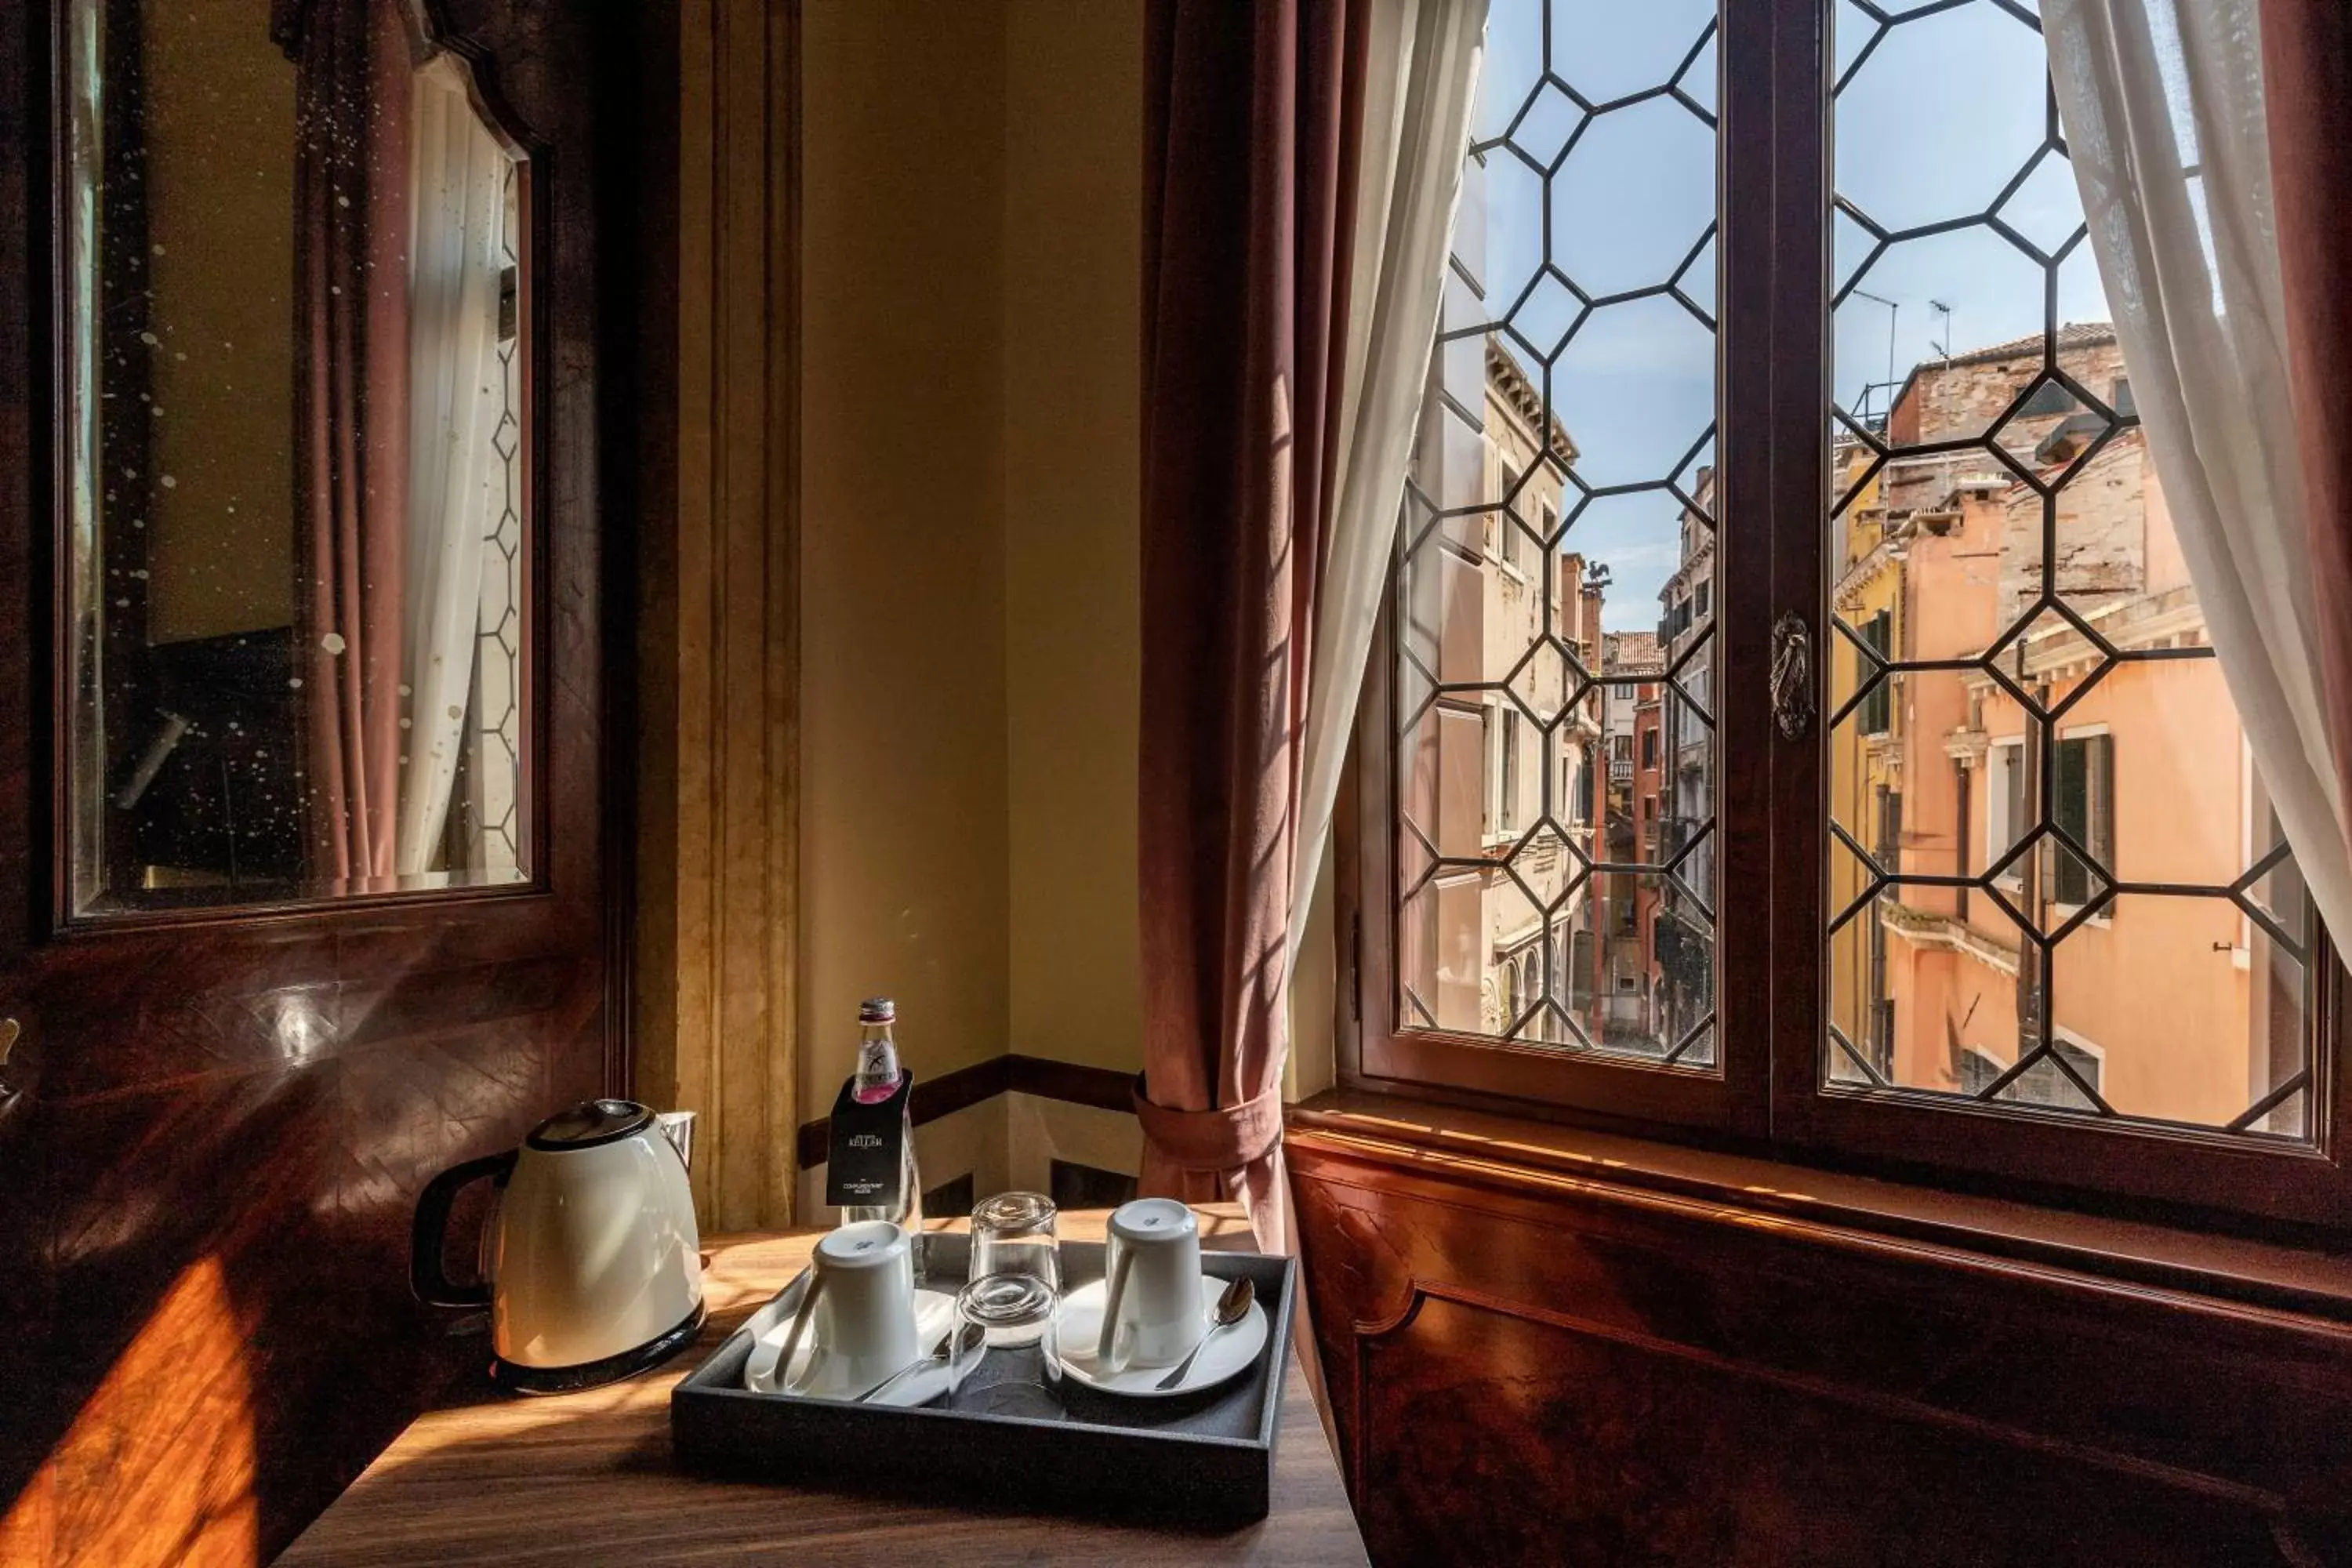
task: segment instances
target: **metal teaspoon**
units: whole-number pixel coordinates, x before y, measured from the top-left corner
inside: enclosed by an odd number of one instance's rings
[[[1221,1295],[1213,1310],[1211,1327],[1182,1362],[1154,1386],[1163,1392],[1177,1388],[1182,1382],[1202,1350],[1215,1334],[1244,1321],[1247,1316],[1255,1299],[1255,1282],[1245,1277],[1232,1281]]]

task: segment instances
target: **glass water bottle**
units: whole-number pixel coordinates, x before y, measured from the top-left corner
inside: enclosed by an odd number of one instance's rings
[[[887,1100],[898,1089],[902,1071],[894,1039],[895,1002],[887,996],[868,999],[860,1005],[860,1038],[856,1068],[848,1086],[853,1099],[863,1105]],[[901,1119],[902,1156],[898,1202],[889,1205],[842,1205],[841,1224],[880,1219],[890,1220],[913,1232],[921,1226],[920,1190],[910,1113]]]

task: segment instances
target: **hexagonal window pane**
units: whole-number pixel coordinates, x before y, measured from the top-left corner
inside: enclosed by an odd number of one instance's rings
[[[1444,874],[1406,896],[1399,906],[1397,938],[1401,1017],[1406,1026],[1475,1033],[1491,1032],[1492,1003],[1486,994],[1487,977],[1481,940],[1487,928],[1486,903],[1492,874],[1468,870]]]
[[[2021,959],[2029,976],[2037,972],[2038,952],[2002,907],[1981,893],[1900,884],[1885,889],[1830,937],[1829,1024],[1868,1068],[1868,1076],[1832,1042],[1825,1042],[1826,1062],[1838,1061],[1843,1069],[1832,1082],[1881,1081],[1899,1087],[1958,1094],[1976,1092],[2018,1057]]]
[[[2040,33],[1992,5],[1969,5],[1895,22],[1838,90],[1835,110],[1836,189],[1890,232],[1983,213],[2048,138],[2047,52]]]
[[[1450,860],[1474,861],[1484,855],[1489,840],[1498,835],[1497,819],[1501,805],[1489,784],[1490,757],[1502,744],[1496,709],[1482,700],[1449,698],[1437,700],[1409,725],[1400,741],[1397,786],[1399,813],[1436,855]]]
[[[2060,724],[2061,735],[2086,735],[2104,726],[2115,746],[2116,826],[2110,866],[2124,881],[2226,888],[2283,840],[2265,789],[2216,658],[2120,661]]]
[[[1828,742],[1832,819],[1891,875],[1935,878],[1972,877],[1982,868],[1970,854],[1982,847],[1982,834],[1965,826],[1977,812],[1983,741],[1970,727],[1973,700],[1969,672],[1942,668],[1889,670],[1832,726]],[[1907,765],[1916,756],[1925,765],[1915,769]]]
[[[1865,268],[1835,310],[1833,386],[1837,405],[1899,447],[1948,442],[1983,435],[2042,371],[2043,271],[2027,255],[1987,226],[1974,225],[1958,230],[1890,244]]]
[[[1544,177],[1535,167],[1504,149],[1472,157],[1466,163],[1456,218],[1454,269],[1475,282],[1488,304],[1479,319],[1499,318],[1534,279],[1543,262]]]
[[[1561,959],[1556,1000],[1588,1043],[1601,1050],[1652,1060],[1663,1059],[1710,1016],[1714,1004],[1715,931],[1711,917],[1668,878],[1654,873],[1597,873],[1554,929]],[[1696,1066],[1685,1051],[1678,1065]]]
[[[2210,1127],[2227,1127],[2305,1066],[2303,966],[2282,954],[2226,899],[2126,895],[2116,898],[2099,921],[2078,930],[2053,948],[2053,1024],[2058,1039],[2072,1041],[2102,1062],[2095,1088],[2121,1114]],[[2300,1108],[2280,1107],[2285,1113],[2261,1130],[2303,1136]],[[2174,977],[2168,983],[2117,985],[2118,968],[2137,975]]]
[[[1667,283],[1715,219],[1717,204],[1717,151],[1714,132],[1672,99],[1655,99],[1601,116],[1585,132],[1552,179],[1549,220],[1553,258],[1589,295],[1601,297]],[[1710,295],[1699,302],[1712,313],[1715,302]]]
[[[1549,0],[1554,70],[1591,101],[1601,104],[1671,82],[1717,20],[1714,0],[1648,0],[1635,11],[1609,0]],[[1518,7],[1496,7],[1497,15]]]
[[[1576,473],[1595,489],[1663,480],[1675,474],[1690,448],[1714,424],[1717,380],[1715,335],[1670,298],[1653,297],[1591,311],[1554,363],[1551,385],[1553,406],[1577,448]]]

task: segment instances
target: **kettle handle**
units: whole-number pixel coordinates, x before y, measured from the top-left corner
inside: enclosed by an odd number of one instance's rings
[[[411,1289],[420,1302],[429,1306],[454,1308],[484,1308],[491,1303],[491,1288],[488,1279],[462,1285],[449,1279],[443,1262],[446,1229],[455,1198],[463,1187],[483,1178],[503,1179],[515,1163],[517,1151],[509,1150],[460,1163],[432,1177],[419,1195],[412,1230]]]

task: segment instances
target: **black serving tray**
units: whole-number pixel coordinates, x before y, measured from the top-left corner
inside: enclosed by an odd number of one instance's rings
[[[1265,1518],[1269,1509],[1277,1422],[1292,1325],[1296,1268],[1292,1258],[1203,1249],[1203,1272],[1222,1279],[1249,1277],[1267,1313],[1270,1331],[1255,1367],[1220,1387],[1178,1401],[1120,1400],[1063,1379],[1065,1418],[1044,1420],[926,1407],[905,1408],[754,1393],[741,1384],[754,1339],[796,1311],[811,1275],[804,1269],[675,1387],[670,1403],[674,1451],[681,1466],[702,1474],[834,1487],[1017,1510],[1109,1517],[1226,1530]],[[940,1231],[917,1237],[918,1284],[951,1293],[964,1282],[969,1255],[967,1237]],[[971,1375],[986,1382],[1044,1381],[1042,1350],[998,1347]],[[1104,1248],[1100,1243],[1065,1242],[1059,1249],[1066,1289],[1102,1278]]]

